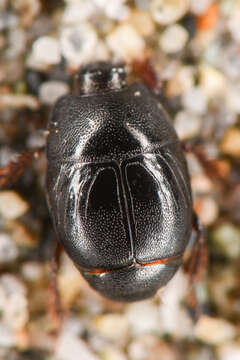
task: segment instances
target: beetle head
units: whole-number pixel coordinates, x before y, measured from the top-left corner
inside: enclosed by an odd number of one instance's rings
[[[125,86],[126,73],[123,65],[119,64],[113,64],[110,62],[104,62],[100,61],[98,62],[92,63],[82,67],[75,76],[75,87],[77,92],[83,94],[88,94],[117,89],[119,89]]]
[[[84,277],[94,289],[106,297],[116,301],[126,302],[143,300],[153,296],[159,288],[167,284],[171,279],[179,268],[181,260],[179,259],[166,264],[159,264],[148,266],[134,265],[116,270],[107,271],[99,274],[88,272],[81,272]]]

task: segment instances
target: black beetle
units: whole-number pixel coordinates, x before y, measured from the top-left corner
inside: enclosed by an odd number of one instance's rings
[[[180,142],[166,112],[151,91],[142,83],[137,83],[127,86],[125,80],[125,71],[123,66],[102,62],[97,62],[84,67],[76,74],[78,93],[66,95],[58,100],[52,112],[48,127],[49,133],[47,140],[47,188],[49,208],[54,222],[57,235],[64,248],[89,284],[104,296],[117,301],[133,301],[140,300],[153,296],[157,290],[168,282],[178,270],[191,233],[193,217],[191,191],[187,166]]]

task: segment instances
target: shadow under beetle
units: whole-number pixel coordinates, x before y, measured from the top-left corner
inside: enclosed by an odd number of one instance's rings
[[[59,99],[54,107],[48,126],[47,151],[47,194],[49,206],[58,238],[68,254],[90,285],[104,296],[117,301],[132,301],[141,300],[152,296],[174,276],[182,261],[183,254],[190,237],[193,221],[192,201],[188,170],[180,142],[166,112],[151,91],[142,82],[126,86],[124,68],[110,63],[99,62],[82,67],[76,76],[77,94],[69,94]]]

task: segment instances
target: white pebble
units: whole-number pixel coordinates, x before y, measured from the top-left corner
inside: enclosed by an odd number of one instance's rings
[[[34,65],[35,68],[39,66],[40,68],[46,66],[57,64],[61,61],[61,57],[59,44],[57,40],[53,38],[48,36],[44,36],[37,39],[33,44],[32,52],[30,58],[29,62]]]
[[[128,349],[128,353],[130,357],[131,360],[143,360],[147,359],[148,353],[147,349],[146,344],[143,343],[142,339],[138,337],[137,340],[134,341],[129,344]]]
[[[225,93],[226,99],[226,103],[227,107],[229,110],[238,114],[240,114],[240,100],[239,102],[240,96],[240,85],[238,84],[234,85],[232,84],[228,84]]]
[[[223,319],[219,318],[214,318],[206,315],[202,315],[198,321],[195,327],[194,332],[196,338],[208,344],[214,345],[218,345],[222,343],[232,339],[235,335],[236,331],[233,325],[232,325],[227,321]]]
[[[169,333],[175,337],[180,339],[192,336],[193,328],[193,323],[189,315],[185,309],[181,307],[181,303],[183,299],[186,295],[188,290],[189,280],[186,274],[180,269],[166,287],[159,291],[159,296],[161,301],[159,309],[160,325],[162,334]],[[181,324],[181,327],[178,325]]]
[[[19,253],[18,248],[15,243],[11,238],[10,236],[4,233],[0,233],[0,264],[13,261],[14,260],[17,258]]]
[[[137,32],[134,27],[128,24],[123,24],[115,28],[115,30],[107,36],[106,40],[108,45],[110,49],[117,57],[125,59],[127,61],[137,58],[142,57],[145,48],[145,44],[144,40]]]
[[[221,49],[218,49],[218,54],[217,52],[216,57],[221,59],[221,62],[218,64],[229,79],[233,80],[234,84],[235,83],[239,81],[240,73],[240,62],[239,49],[239,45],[235,43],[232,42],[229,46],[224,49],[224,53]]]
[[[28,261],[30,262],[26,262],[22,265],[21,272],[22,276],[28,281],[32,281],[35,282],[43,277],[43,268],[39,263],[35,262],[32,262]]]
[[[189,0],[176,0],[172,1],[166,0],[153,0],[150,7],[152,15],[156,22],[160,24],[165,25],[175,22],[181,18],[187,11],[189,7]]]
[[[61,33],[60,38],[61,51],[63,55],[71,66],[76,67],[86,62],[93,61],[95,58],[95,53],[98,40],[97,34],[94,28],[90,24],[86,23],[80,23],[80,24],[64,28]]]
[[[59,81],[47,81],[41,85],[39,94],[40,102],[47,105],[53,105],[56,101],[57,99],[66,94],[69,92],[69,87],[66,83]]]
[[[205,12],[208,8],[212,2],[212,0],[200,0],[202,1],[196,0],[190,0],[190,9],[194,14],[199,15]]]
[[[16,337],[13,331],[13,330],[8,327],[1,321],[0,322],[0,348],[5,348],[12,347],[16,345]]]
[[[23,328],[26,324],[28,320],[28,305],[26,295],[26,289],[22,282],[21,282],[14,276],[9,274],[5,274],[0,277],[0,311],[2,315],[2,319],[5,324],[11,328],[15,330],[19,330]]]
[[[219,66],[223,67],[223,57],[221,45],[221,44],[218,38],[215,42],[214,39],[203,51],[203,60],[206,61],[207,64],[214,66]]]
[[[126,19],[129,14],[129,8],[125,5],[126,0],[94,0],[97,5],[98,6],[105,12],[106,16],[113,20],[122,20]]]
[[[79,360],[81,357],[81,360],[100,360],[90,349],[84,341],[80,339],[77,335],[67,329],[61,333],[58,339],[58,343],[56,349],[56,356],[58,360]]]
[[[180,139],[183,140],[191,138],[198,135],[200,132],[202,125],[202,121],[201,117],[193,113],[185,111],[181,111],[177,113],[177,114],[174,121],[174,126],[177,133]]]
[[[201,87],[196,86],[191,89],[183,94],[182,98],[182,102],[184,106],[187,110],[199,115],[201,115],[205,113],[207,109],[207,97],[205,93],[203,91]]]
[[[80,0],[77,2],[72,2],[67,5],[64,11],[62,18],[62,22],[65,24],[75,24],[88,20],[95,12],[96,8],[93,2],[91,1]]]
[[[219,346],[217,350],[218,356],[218,360],[239,360],[240,358],[240,343],[228,342],[230,343],[223,344]]]
[[[160,46],[163,51],[167,53],[175,53],[182,50],[186,44],[186,43],[188,39],[188,33],[184,28],[183,26],[176,24],[168,26],[168,27],[164,30],[160,36],[159,43]]]
[[[7,191],[1,191],[0,194],[0,213],[4,218],[9,219],[14,219],[19,217],[23,215],[28,209],[29,205],[14,191],[10,190],[5,190]]]
[[[142,302],[134,303],[127,306],[126,316],[130,324],[130,329],[133,336],[144,334],[151,332],[158,332],[160,328],[160,320],[157,306],[150,301],[146,301]]]
[[[6,52],[6,55],[7,59],[14,59],[24,52],[26,48],[26,34],[24,30],[19,28],[14,28],[9,32],[8,39],[8,48]]]
[[[240,44],[240,25],[239,27],[240,21],[240,8],[239,10],[234,13],[234,11],[232,14],[229,20],[228,25],[228,29],[229,29],[234,40],[239,44]]]

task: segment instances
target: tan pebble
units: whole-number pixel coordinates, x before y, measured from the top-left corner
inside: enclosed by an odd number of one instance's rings
[[[132,10],[129,17],[127,18],[126,22],[134,27],[140,35],[145,36],[149,36],[153,34],[155,30],[155,25],[152,19],[152,18],[148,12],[137,9],[133,9],[135,10]]]
[[[198,213],[202,223],[206,226],[211,225],[217,219],[218,215],[218,210],[219,212],[218,206],[216,202],[213,198],[207,196],[203,196],[199,198],[198,198],[194,205],[194,207],[197,213]]]
[[[120,340],[124,340],[128,334],[129,326],[128,320],[120,314],[108,314],[104,315],[100,315],[95,317],[93,323],[95,327],[99,334],[111,340],[117,341]]]
[[[29,334],[25,329],[21,329],[15,332],[17,333],[15,334],[16,338],[17,347],[22,350],[26,349],[28,348],[30,344]]]
[[[222,152],[226,154],[230,155],[234,157],[240,157],[240,129],[236,128],[229,128],[226,132],[222,140],[220,147]]]
[[[226,256],[233,259],[237,259],[240,255],[240,241],[239,243],[240,235],[240,228],[229,222],[224,222],[214,229],[214,230],[211,237],[217,251]]]
[[[219,318],[214,318],[206,315],[202,315],[204,316],[201,316],[197,323],[194,331],[196,338],[208,344],[215,345],[221,344],[222,343],[228,340],[231,340],[235,335],[236,331],[234,327],[227,321],[223,319]]]
[[[82,285],[84,280],[82,278],[79,272],[73,264],[71,260],[65,254],[62,258],[61,265],[58,277],[58,285],[62,304],[63,308],[69,308],[80,291],[83,285]]]
[[[35,110],[38,109],[39,105],[38,101],[34,96],[21,94],[3,94],[1,95],[0,96],[0,109],[9,108],[27,108]]]
[[[123,24],[117,27],[116,27],[114,31],[107,36],[106,40],[109,47],[112,52],[118,57],[124,59],[128,61],[138,58],[142,56],[145,48],[145,42],[141,35],[137,32],[133,26],[128,24]]]
[[[210,179],[206,175],[202,173],[197,173],[199,174],[194,174],[191,178],[191,185],[194,193],[200,193],[200,194],[209,192],[213,189],[213,185]]]
[[[28,210],[29,206],[26,201],[23,200],[15,191],[7,190],[5,191],[1,191],[0,194],[0,214],[6,219],[15,219],[21,216]]]
[[[177,96],[190,89],[194,86],[194,68],[191,66],[182,66],[177,68],[177,70],[169,80],[167,83],[166,90],[168,96],[171,97]]]
[[[199,68],[199,81],[202,88],[204,92],[207,96],[209,98],[213,98],[217,96],[222,95],[225,91],[225,87],[226,81],[224,75],[218,70],[211,66],[207,64],[201,64]]]
[[[39,13],[41,9],[41,2],[38,0],[19,0],[17,1],[13,1],[12,7],[13,5],[13,7],[17,12],[20,16],[20,20],[22,25],[24,26],[28,26],[32,24],[33,20]]]
[[[232,290],[238,286],[238,275],[234,267],[224,267],[220,264],[215,270],[214,272],[208,280],[209,296],[212,302],[216,305],[218,309],[221,309],[221,313],[225,316],[231,316],[236,310],[238,313],[238,298],[234,299],[232,295]]]
[[[5,224],[11,235],[13,240],[19,245],[22,246],[27,246],[31,247],[36,246],[37,242],[38,244],[39,239],[35,233],[31,230],[24,224],[19,221],[15,220],[7,220]]]
[[[104,347],[103,351],[101,353],[101,358],[105,360],[127,360],[127,358],[125,354],[119,348],[115,346],[107,345],[109,346]]]

